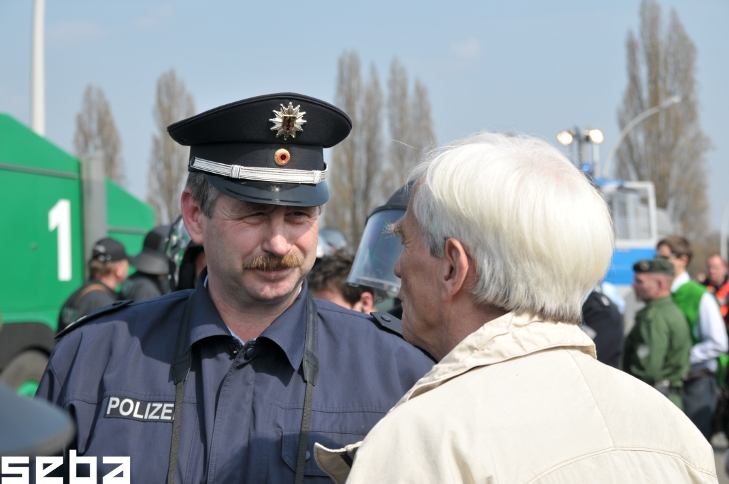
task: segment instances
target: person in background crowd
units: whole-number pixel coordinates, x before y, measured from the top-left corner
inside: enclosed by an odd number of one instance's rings
[[[671,298],[671,286],[675,270],[673,265],[665,259],[641,260],[632,267],[635,273],[634,290],[637,298],[647,304],[636,314],[635,323],[626,340],[623,368],[627,373],[641,380],[657,389],[679,407],[683,409],[682,396],[683,380],[689,370],[689,354],[692,347],[688,328],[684,315]]]
[[[179,271],[179,278],[177,290],[186,289],[192,289],[196,288],[199,275],[206,266],[207,262],[204,248],[202,245],[191,242],[187,247]]]
[[[76,439],[69,448],[88,456],[129,456],[131,481],[157,483],[328,483],[312,458],[314,441],[345,446],[362,438],[434,363],[375,316],[358,313],[310,296],[306,280],[316,257],[319,216],[329,197],[324,150],[344,140],[352,129],[351,119],[341,110],[321,100],[289,92],[249,98],[210,110],[168,126],[170,138],[190,148],[189,175],[181,197],[181,212],[191,239],[204,247],[208,266],[200,273],[195,290],[180,291],[139,303],[122,303],[68,328],[56,345],[36,395],[69,409],[76,419]],[[96,468],[99,475],[109,472],[101,465]]]
[[[170,292],[169,281],[169,274],[171,262],[164,251],[168,234],[170,229],[170,225],[164,225],[153,228],[145,237],[142,251],[134,259],[134,266],[137,271],[128,278],[122,285],[120,291],[120,297],[138,302],[154,298]]]
[[[199,275],[207,264],[207,260],[203,246],[192,241],[183,220],[181,215],[171,226],[170,231],[166,238],[166,244],[164,252],[171,262],[169,278],[169,283],[172,291],[196,288]]]
[[[648,385],[595,359],[595,344],[580,328],[583,296],[601,280],[611,263],[614,235],[609,210],[602,196],[558,148],[532,137],[481,133],[436,151],[412,175],[415,184],[404,218],[392,228],[405,244],[394,271],[402,279],[403,336],[435,357],[438,362],[369,433],[362,443],[331,450],[317,443],[314,458],[336,482],[359,483],[586,483],[647,482],[716,483],[713,449],[682,411]]]
[[[316,254],[317,260],[329,255],[336,253],[346,253],[349,248],[349,244],[345,235],[340,230],[333,228],[328,228],[324,227],[319,229],[319,234]]]
[[[619,293],[616,285],[607,281],[603,281],[595,287],[600,290],[599,291],[610,299],[617,307],[621,315],[621,316],[625,314],[626,304],[625,300]]]
[[[88,263],[89,279],[78,289],[70,295],[64,303],[59,316],[58,327],[59,333],[78,319],[119,300],[119,295],[114,289],[127,279],[129,268],[129,259],[123,245],[115,239],[109,238],[103,238],[96,242],[92,250],[92,255]]]
[[[346,283],[353,263],[354,256],[337,251],[335,254],[323,257],[314,267],[307,277],[309,285],[309,290],[313,297],[327,300],[346,308],[359,312],[370,314],[374,307],[374,295],[371,289],[364,286],[353,286]]]
[[[412,187],[412,183],[408,183],[399,188],[384,204],[373,209],[367,218],[362,236],[347,281],[351,285],[369,288],[375,294],[390,299],[381,303],[378,299],[378,304],[387,307],[387,312],[399,320],[402,316],[402,308],[398,295],[400,288],[400,279],[394,275],[394,266],[402,250],[402,242],[388,230],[391,225],[399,220],[404,216]]]
[[[720,307],[720,311],[725,322],[725,326],[729,321],[729,305],[728,301],[729,295],[729,274],[726,263],[719,254],[713,254],[707,258],[706,264],[707,268],[707,276],[703,283],[706,287],[708,291],[714,295]]]
[[[606,295],[601,292],[601,285],[597,285],[587,296],[582,306],[583,323],[581,327],[595,343],[598,362],[599,361],[615,368],[619,367],[621,355],[623,351],[623,319],[618,306]]]
[[[684,384],[684,410],[688,416],[701,431],[707,440],[711,439],[713,417],[716,406],[717,394],[717,384],[718,358],[727,351],[727,333],[718,305],[712,294],[707,291],[705,287],[691,280],[686,269],[693,255],[690,243],[685,238],[678,236],[668,236],[657,243],[657,255],[668,260],[675,266],[675,276],[671,288],[673,300],[686,317],[688,323],[693,346],[690,355],[690,368]]]

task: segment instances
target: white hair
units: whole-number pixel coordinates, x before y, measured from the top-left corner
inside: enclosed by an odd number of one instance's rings
[[[544,141],[524,135],[514,136],[483,132],[459,141],[431,153],[428,159],[415,168],[409,179],[416,181],[413,197],[413,213],[425,235],[425,242],[433,256],[442,258],[445,241],[451,237],[460,241],[476,264],[477,280],[469,290],[479,304],[493,305],[508,311],[530,314],[548,321],[580,323],[583,298],[607,271],[613,251],[614,233],[608,207],[598,190],[559,150]]]

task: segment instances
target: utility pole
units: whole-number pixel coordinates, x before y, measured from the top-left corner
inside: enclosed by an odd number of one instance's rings
[[[44,0],[34,0],[32,36],[32,88],[31,111],[31,126],[34,131],[41,136],[45,136],[45,93],[44,70]]]

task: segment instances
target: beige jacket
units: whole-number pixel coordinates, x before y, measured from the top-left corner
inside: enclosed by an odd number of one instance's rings
[[[488,323],[465,339],[415,385],[371,431],[362,443],[331,451],[316,444],[315,457],[320,467],[338,483],[489,483],[717,483],[712,447],[682,412],[656,390],[628,375],[596,361],[594,343],[577,326],[536,321],[526,317],[509,314]],[[357,453],[351,473],[347,463]]]

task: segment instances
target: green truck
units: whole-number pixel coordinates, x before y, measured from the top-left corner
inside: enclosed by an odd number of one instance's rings
[[[98,160],[82,161],[70,155],[10,116],[0,113],[0,238],[0,351],[0,380],[24,395],[34,394],[53,347],[60,308],[67,297],[82,284],[86,276],[86,262],[94,241],[108,235],[123,243],[128,253],[135,254],[141,250],[144,236],[154,225],[155,216],[153,208],[140,201],[103,175],[103,168]]]

